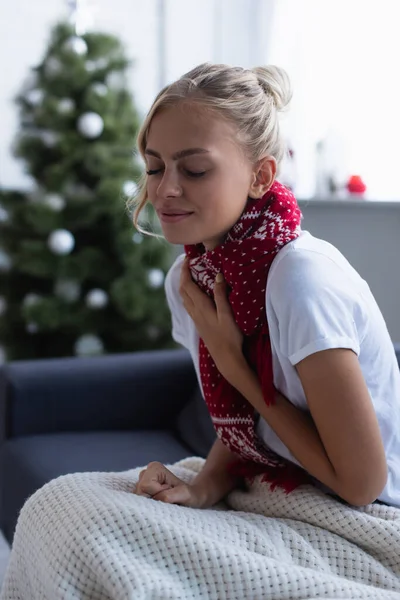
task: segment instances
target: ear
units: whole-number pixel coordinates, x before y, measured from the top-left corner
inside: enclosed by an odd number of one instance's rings
[[[274,182],[276,175],[277,167],[275,158],[269,156],[262,159],[255,164],[253,169],[252,178],[248,194],[250,198],[257,199],[262,197],[270,188]]]

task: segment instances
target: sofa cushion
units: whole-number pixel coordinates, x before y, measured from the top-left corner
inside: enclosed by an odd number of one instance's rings
[[[28,497],[50,480],[62,475],[75,472],[102,471],[122,471],[146,465],[155,459],[166,464],[172,463],[193,454],[177,440],[171,432],[150,430],[148,431],[118,432],[58,433],[12,438],[4,443],[1,455],[1,470],[4,483],[2,495],[1,526],[10,544],[19,512]]]
[[[197,388],[194,394],[179,414],[175,424],[175,431],[178,436],[192,451],[196,456],[206,457],[216,438],[216,433],[204,399],[199,388]]]

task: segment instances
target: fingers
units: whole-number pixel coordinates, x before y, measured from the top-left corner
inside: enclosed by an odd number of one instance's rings
[[[229,301],[227,291],[227,286],[224,278],[222,273],[218,273],[215,280],[214,293],[214,298],[217,309],[218,314],[232,314],[232,310]]]

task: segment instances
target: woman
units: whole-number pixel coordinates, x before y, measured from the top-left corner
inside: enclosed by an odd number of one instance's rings
[[[11,558],[1,596],[2,600],[74,598],[87,599],[239,599],[327,597],[332,598],[397,598],[400,591],[400,511],[387,505],[400,506],[400,378],[393,347],[381,314],[367,285],[335,248],[300,229],[300,212],[292,194],[275,180],[284,152],[277,115],[289,102],[290,92],[286,73],[274,67],[247,69],[203,64],[160,92],[139,134],[139,149],[148,167],[134,221],[148,200],[154,206],[168,242],[185,245],[185,257],[179,257],[168,274],[166,285],[175,339],[189,349],[218,437],[206,461],[192,458],[167,468],[158,462],[128,473],[93,473],[69,475],[52,481],[27,500],[18,521]]]
[[[220,499],[238,483],[227,465],[233,460],[232,450],[254,463],[268,468],[271,483],[284,479],[290,488],[301,481],[301,474],[289,468],[292,463],[300,466],[315,480],[352,505],[365,505],[377,499],[400,507],[400,376],[394,350],[381,314],[366,283],[334,247],[300,230],[300,213],[293,195],[275,180],[285,150],[279,127],[278,112],[286,107],[291,95],[285,72],[273,67],[245,70],[216,65],[201,65],[159,94],[143,126],[139,138],[139,149],[147,164],[147,180],[140,198],[136,219],[147,200],[154,206],[168,242],[186,245],[186,261],[179,257],[168,275],[166,289],[172,315],[174,338],[190,350],[219,438],[194,486],[181,485],[162,465],[153,464],[142,474],[138,492],[159,500],[203,507]],[[237,402],[240,395],[248,409],[239,404],[236,422],[227,427],[223,411],[232,411],[223,400],[232,396],[232,387]],[[249,421],[236,440],[231,428],[238,434],[238,417]],[[273,468],[278,456],[286,459]],[[206,386],[211,376],[215,389]],[[245,251],[242,262],[234,258]]]

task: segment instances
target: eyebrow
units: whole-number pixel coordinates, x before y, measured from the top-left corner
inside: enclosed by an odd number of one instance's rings
[[[173,160],[177,160],[185,157],[197,154],[202,154],[209,153],[209,151],[203,148],[189,148],[177,152],[172,156]],[[145,154],[153,156],[157,158],[161,159],[161,155],[156,151],[146,147]]]

